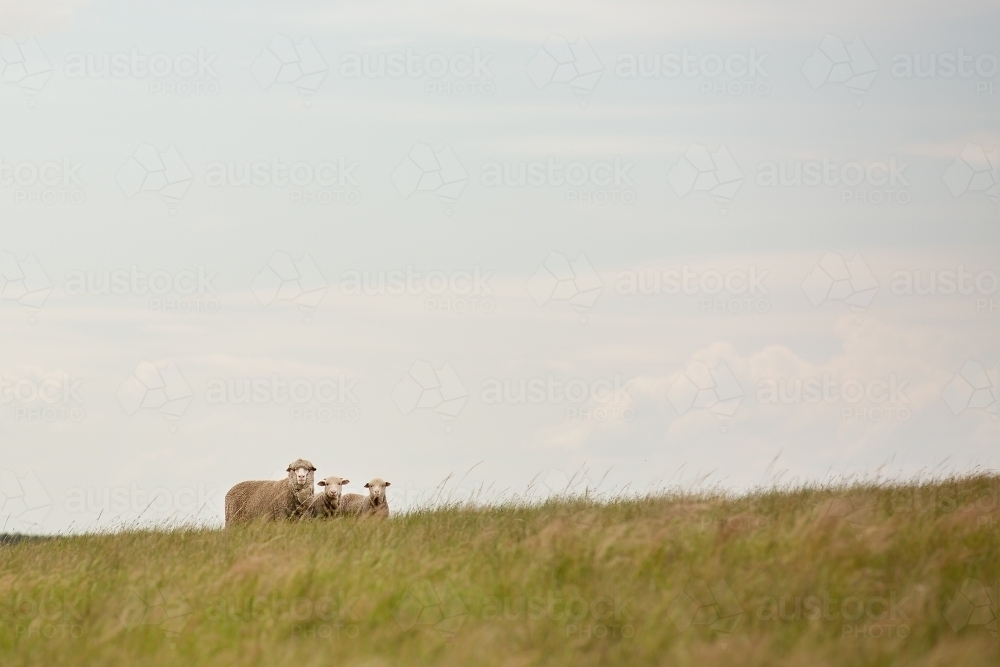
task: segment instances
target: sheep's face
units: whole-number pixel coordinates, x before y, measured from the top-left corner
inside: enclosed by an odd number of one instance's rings
[[[385,481],[380,478],[375,478],[365,485],[369,492],[372,503],[373,506],[377,507],[383,505],[386,501],[386,489],[390,484],[390,482]]]
[[[298,459],[290,464],[287,470],[289,480],[296,489],[300,489],[307,486],[311,493],[314,483],[314,473],[316,469],[310,462],[303,459]]]
[[[323,494],[328,501],[334,508],[338,508],[342,492],[342,486],[348,484],[349,480],[336,477],[328,477],[318,483],[319,486],[324,487]]]

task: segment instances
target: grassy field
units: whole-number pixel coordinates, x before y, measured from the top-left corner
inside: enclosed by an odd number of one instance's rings
[[[923,484],[768,490],[737,497],[708,493],[597,501],[576,499],[485,508],[439,508],[380,521],[343,519],[328,523],[257,525],[231,530],[125,531],[109,534],[0,543],[0,662],[5,665],[401,665],[645,665],[994,665],[998,664],[997,597],[1000,578],[1000,477],[984,475]]]

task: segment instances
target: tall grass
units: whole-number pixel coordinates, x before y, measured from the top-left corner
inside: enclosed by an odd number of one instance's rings
[[[493,504],[444,503],[384,520],[347,519],[297,524],[257,524],[235,529],[123,527],[106,533],[0,543],[0,658],[3,665],[501,665],[998,665],[997,584],[1000,579],[1000,476],[984,474],[911,483],[855,482],[826,486],[768,488],[737,495],[718,490],[525,501],[511,497]]]

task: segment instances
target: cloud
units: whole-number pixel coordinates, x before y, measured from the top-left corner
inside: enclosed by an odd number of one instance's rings
[[[731,342],[718,341],[695,351],[690,362],[667,374],[637,376],[630,385],[637,415],[661,408],[674,416],[667,432],[667,438],[706,434],[717,397],[706,396],[702,406],[710,409],[696,411],[695,390],[712,389],[713,369],[730,368],[734,383],[745,391],[742,397],[730,392],[738,403],[728,429],[732,438],[759,438],[777,445],[800,451],[806,441],[825,446],[859,449],[885,444],[891,433],[907,429],[914,423],[941,420],[946,383],[956,374],[948,344],[938,339],[931,329],[914,330],[904,325],[872,320],[859,324],[850,315],[839,320],[833,330],[843,351],[821,360],[809,360],[785,344],[770,344],[742,355]],[[805,397],[801,386],[808,380],[833,385],[831,400]],[[779,395],[771,402],[764,388],[778,386]],[[882,410],[875,419],[859,411]],[[897,388],[896,401],[888,399],[892,385]],[[872,392],[867,396],[852,396],[859,389]],[[680,389],[691,386],[691,396]],[[894,409],[895,420],[885,416]],[[845,420],[845,409],[854,412]]]
[[[0,0],[0,25],[5,33],[13,35],[19,38],[33,37],[37,38],[57,31],[70,24],[75,16],[76,10],[90,4],[88,0],[35,0],[28,2],[17,0]]]

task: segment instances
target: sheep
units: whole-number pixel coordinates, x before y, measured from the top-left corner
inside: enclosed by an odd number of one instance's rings
[[[315,467],[308,460],[298,459],[289,464],[287,471],[287,478],[282,480],[246,481],[237,484],[228,491],[225,500],[225,518],[227,526],[240,522],[248,522],[258,518],[269,520],[284,520],[292,518],[299,518],[308,511],[313,497]]]
[[[341,503],[342,486],[348,484],[349,480],[333,476],[320,480],[317,485],[325,488],[313,496],[307,516],[317,518],[330,518],[338,514]]]
[[[388,516],[389,512],[385,488],[392,484],[379,478],[374,478],[364,486],[369,489],[369,497],[358,494],[347,494],[341,498],[340,513],[355,515],[369,515]]]

